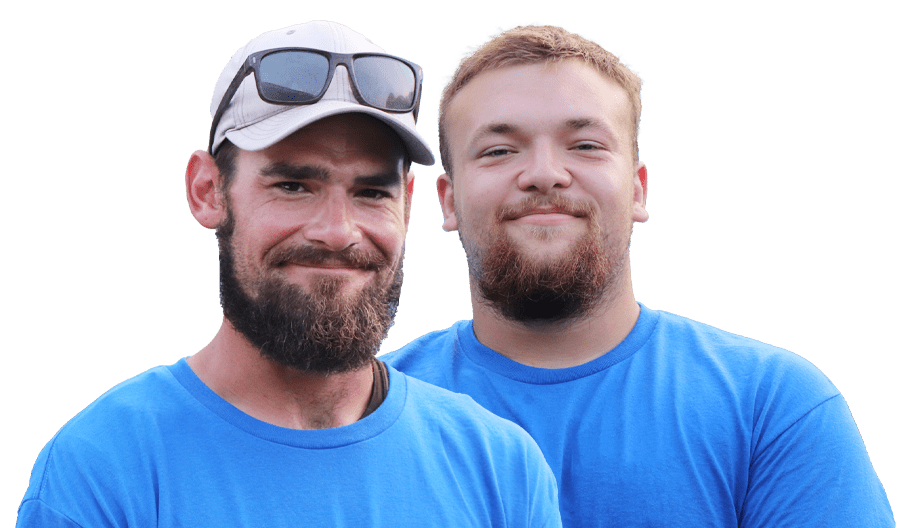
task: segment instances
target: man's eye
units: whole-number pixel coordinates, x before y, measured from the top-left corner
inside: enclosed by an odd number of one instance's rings
[[[483,152],[482,155],[484,157],[501,157],[512,153],[509,149],[502,147],[497,147],[495,148],[489,149]]]
[[[512,153],[507,149],[495,149],[484,152],[484,156],[489,156],[493,158],[497,158]]]
[[[577,150],[583,150],[585,151],[596,150],[600,148],[598,145],[590,143],[583,143],[576,145],[574,148]]]
[[[364,189],[359,192],[359,195],[366,198],[371,199],[377,200],[391,197],[390,193],[386,191],[378,189]]]
[[[281,182],[275,185],[281,189],[287,192],[292,193],[298,193],[304,191],[305,187],[299,182],[292,182]]]

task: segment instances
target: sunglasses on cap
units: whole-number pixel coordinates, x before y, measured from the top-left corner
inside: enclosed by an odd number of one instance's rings
[[[247,58],[228,87],[213,118],[208,151],[213,155],[212,148],[217,127],[232,98],[247,75],[253,72],[258,93],[263,102],[285,105],[306,105],[318,102],[323,96],[330,85],[338,65],[343,64],[349,75],[354,96],[361,104],[388,112],[399,113],[413,112],[416,122],[418,112],[423,73],[420,66],[404,59],[381,53],[362,53],[346,54],[307,48],[276,48],[253,53]]]

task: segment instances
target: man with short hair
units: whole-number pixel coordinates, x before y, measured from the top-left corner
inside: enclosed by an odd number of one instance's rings
[[[157,367],[110,390],[62,428],[40,454],[19,512],[18,526],[220,527],[225,526],[560,526],[555,480],[537,446],[521,428],[480,408],[468,398],[407,377],[373,357],[395,316],[402,279],[402,262],[412,186],[409,162],[431,164],[434,157],[415,129],[422,74],[418,65],[386,54],[360,34],[336,23],[314,22],[263,34],[235,53],[216,85],[209,150],[194,152],[187,167],[186,186],[190,210],[202,226],[216,229],[220,252],[223,325],[211,343],[196,354],[169,367]]]
[[[493,412],[522,426],[538,441],[558,481],[564,526],[894,526],[891,510],[843,396],[813,365],[791,353],[636,303],[628,254],[633,222],[646,222],[647,168],[638,158],[637,135],[640,111],[640,79],[612,55],[594,43],[555,27],[518,27],[493,39],[463,61],[443,94],[439,126],[443,173],[437,184],[446,230],[458,230],[467,256],[474,318],[421,338],[383,359],[410,375],[467,395]]]

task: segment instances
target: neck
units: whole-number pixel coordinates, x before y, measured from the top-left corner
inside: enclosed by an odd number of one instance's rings
[[[620,343],[631,331],[637,321],[640,309],[632,293],[630,277],[618,294],[604,300],[601,305],[580,317],[555,323],[524,323],[507,319],[497,310],[482,300],[476,290],[472,287],[473,326],[476,337],[481,343],[514,361],[533,367],[553,369],[573,367],[593,360],[607,353]]]
[[[224,399],[245,413],[267,423],[292,429],[321,429],[350,425],[359,419],[366,408],[372,389],[372,368],[370,364],[351,372],[332,374],[308,372],[281,365],[266,358],[225,319],[220,330],[211,343],[188,360],[190,366],[199,378],[211,389]]]

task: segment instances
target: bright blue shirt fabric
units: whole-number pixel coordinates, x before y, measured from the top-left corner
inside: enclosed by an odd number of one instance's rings
[[[635,327],[619,346],[589,363],[566,369],[537,369],[512,361],[477,341],[470,321],[462,321],[447,330],[430,333],[382,359],[402,372],[445,388],[467,394],[493,412],[522,426],[539,444],[557,478],[564,526],[569,527],[621,526],[742,527],[825,526],[894,526],[893,514],[844,398],[818,369],[795,354],[674,315],[642,307]]]
[[[387,398],[375,412],[349,426],[322,430],[293,430],[272,425],[248,416],[212,392],[182,360],[173,366],[155,368],[110,390],[63,427],[40,454],[19,512],[17,527],[146,527],[421,526],[478,526],[542,527],[560,526],[555,482],[537,446],[520,428],[485,411],[467,397],[446,392],[390,369],[390,388]]]

